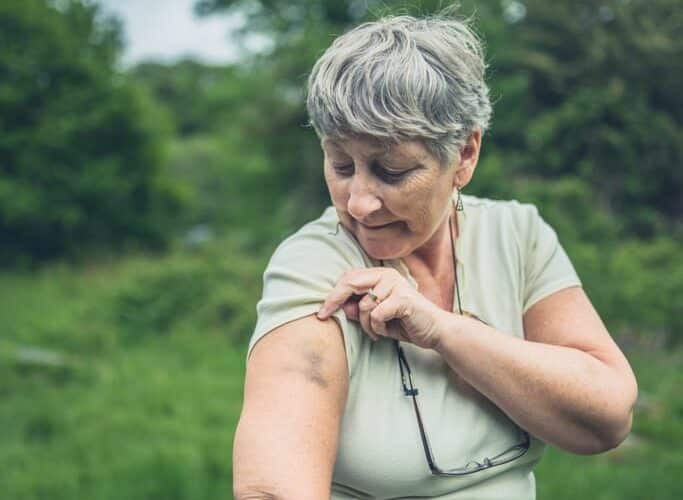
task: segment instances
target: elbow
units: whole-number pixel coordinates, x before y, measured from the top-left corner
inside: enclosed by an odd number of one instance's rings
[[[633,411],[631,410],[625,418],[611,428],[608,432],[604,432],[601,437],[598,449],[595,453],[600,453],[608,451],[618,447],[619,445],[623,443],[630,433],[632,428],[633,416]]]
[[[633,411],[636,402],[638,390],[635,378],[633,378],[632,383],[624,403],[620,407],[620,411],[616,412],[601,428],[596,434],[594,449],[586,454],[593,454],[602,453],[616,448],[623,443],[630,433],[632,429],[633,419]]]
[[[244,475],[239,473],[234,475],[233,488],[233,496],[235,500],[287,500],[291,497],[283,494],[281,489],[267,481],[248,479],[243,476]]]
[[[233,488],[233,496],[235,500],[317,500],[321,498],[329,498],[329,490],[327,495],[323,495],[321,491],[313,491],[307,488],[297,487],[287,487],[283,488],[269,484],[251,484],[247,485],[235,485]]]
[[[633,419],[633,412],[638,395],[638,385],[634,373],[629,369],[627,375],[623,376],[622,381],[623,393],[622,404],[618,406],[619,410],[611,418],[609,424],[604,426],[604,431],[601,435],[601,441],[599,449],[596,453],[604,452],[616,448],[625,441],[632,429]]]
[[[632,378],[626,397],[622,399],[622,403],[617,405],[610,413],[612,415],[605,415],[598,425],[591,426],[590,438],[586,439],[582,444],[572,451],[579,454],[586,455],[590,455],[602,453],[616,448],[624,442],[631,432],[633,421],[633,411],[636,402],[638,390],[635,378]]]
[[[584,427],[583,431],[569,442],[565,442],[558,446],[566,451],[580,455],[594,455],[606,452],[618,447],[626,438],[630,433],[632,422],[632,412],[619,423],[614,422],[607,424],[603,422],[598,429],[594,427],[591,429]]]
[[[555,445],[568,452],[581,455],[593,455],[603,453],[619,447],[631,433],[635,406],[638,394],[638,387],[636,379],[630,368],[627,372],[614,379],[612,383],[592,406],[591,411],[580,416],[575,414],[573,429],[575,431],[564,434],[561,444],[559,440]]]
[[[313,491],[307,488],[302,489],[296,487],[283,490],[276,487],[249,486],[247,487],[233,487],[233,496],[235,500],[318,500],[322,498],[331,498],[329,489],[326,494],[322,491]]]

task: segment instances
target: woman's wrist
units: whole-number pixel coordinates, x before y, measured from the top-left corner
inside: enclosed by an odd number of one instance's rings
[[[463,324],[468,318],[457,313],[447,311],[441,309],[438,315],[437,322],[438,326],[436,330],[437,334],[432,349],[442,355],[445,348],[445,341],[458,335],[462,332]]]

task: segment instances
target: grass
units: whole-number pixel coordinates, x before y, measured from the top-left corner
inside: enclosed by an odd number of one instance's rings
[[[4,328],[0,341],[0,483],[0,498],[15,499],[195,499],[232,497],[231,456],[232,440],[241,405],[244,362],[241,325],[253,321],[254,300],[260,285],[260,274],[253,272],[264,264],[244,258],[237,265],[210,252],[196,255],[180,254],[165,258],[137,257],[115,264],[77,270],[57,266],[32,275],[4,274],[0,280],[0,317]],[[240,318],[226,317],[243,307]]]
[[[118,349],[103,358],[84,361],[66,376],[34,368],[22,369],[11,389],[6,391],[0,413],[2,450],[0,454],[1,476],[7,498],[18,499],[48,498],[53,499],[95,498],[100,499],[174,499],[229,498],[231,490],[230,449],[241,402],[242,356],[223,341],[207,339],[201,343],[153,341],[132,349]]]
[[[263,259],[246,257],[239,249],[223,245],[197,253],[178,252],[166,257],[139,256],[75,269],[57,265],[33,274],[6,273],[0,276],[0,399],[0,498],[13,500],[110,499],[170,500],[232,498],[231,455],[233,433],[240,411],[244,365],[244,340],[254,320],[254,304],[259,292]],[[537,469],[538,499],[670,499],[679,498],[683,465],[683,373],[683,349],[668,352],[648,351],[628,353],[640,382],[641,397],[630,442],[610,453],[591,457],[574,456],[550,449]]]

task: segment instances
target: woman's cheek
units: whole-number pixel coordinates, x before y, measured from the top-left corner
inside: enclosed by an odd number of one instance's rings
[[[344,190],[342,185],[337,181],[332,180],[328,183],[328,187],[333,203],[336,205],[344,205]]]
[[[341,195],[339,181],[335,179],[333,175],[327,167],[324,173],[324,177],[332,200],[336,203],[340,196]]]

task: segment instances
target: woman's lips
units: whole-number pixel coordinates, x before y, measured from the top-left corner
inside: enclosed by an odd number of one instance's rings
[[[362,223],[358,222],[360,225],[366,229],[371,230],[378,230],[390,226],[395,223],[394,222],[386,223],[386,224],[370,226]]]

